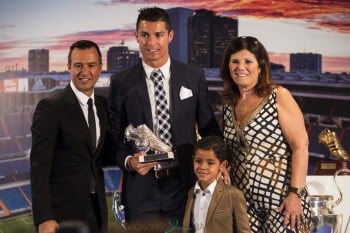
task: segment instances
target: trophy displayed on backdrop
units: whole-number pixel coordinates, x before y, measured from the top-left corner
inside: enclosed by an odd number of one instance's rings
[[[337,160],[331,161],[320,161],[315,171],[315,175],[333,175],[337,170],[342,169],[350,169],[350,157],[343,147],[336,133],[337,132],[331,131],[332,130],[325,128],[327,129],[322,130],[319,135],[318,137],[320,145],[321,144],[322,144],[327,147],[330,153],[330,156]]]
[[[139,162],[144,163],[149,162],[169,160],[174,160],[174,154],[171,150],[173,149],[163,142],[144,124],[140,125],[136,128],[131,124],[125,129],[124,135],[126,140],[132,143],[132,146],[135,152],[145,151],[146,152],[150,150],[155,153],[145,155],[139,157]]]

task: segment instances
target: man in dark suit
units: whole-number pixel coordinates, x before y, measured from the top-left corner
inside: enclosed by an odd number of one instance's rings
[[[142,57],[142,61],[132,68],[113,75],[111,79],[110,87],[109,104],[112,133],[114,140],[118,142],[117,161],[124,173],[122,192],[122,200],[126,207],[126,216],[129,223],[142,221],[151,223],[156,221],[158,225],[144,227],[140,230],[150,229],[154,232],[158,230],[164,233],[164,226],[159,225],[161,219],[169,226],[169,219],[173,224],[182,222],[187,191],[194,184],[195,180],[192,165],[193,146],[196,141],[196,125],[200,135],[204,136],[212,134],[221,135],[221,133],[208,98],[208,90],[203,70],[171,59],[168,53],[168,47],[174,35],[169,18],[165,10],[154,7],[141,9],[136,24],[136,37]],[[145,151],[136,153],[124,140],[124,130],[130,123],[135,127],[145,124],[157,135],[161,135],[160,128],[160,123],[154,82],[151,73],[156,70],[160,70],[165,94],[166,104],[170,114],[169,121],[171,138],[169,144],[175,154],[175,161],[168,164],[154,162],[146,163],[139,163],[138,156],[145,155]]]
[[[103,97],[94,95],[94,87],[100,75],[102,68],[102,61],[100,49],[94,42],[83,40],[74,43],[70,48],[67,65],[71,76],[71,82],[61,91],[48,98],[42,100],[38,103],[33,117],[32,132],[32,148],[30,157],[31,167],[31,182],[33,205],[33,219],[39,233],[43,232],[48,233],[56,231],[61,222],[74,221],[82,221],[88,225],[91,233],[100,232],[106,232],[107,226],[107,212],[103,172],[100,162],[101,157],[104,152],[104,144],[106,140],[109,125],[107,105],[107,100]]]

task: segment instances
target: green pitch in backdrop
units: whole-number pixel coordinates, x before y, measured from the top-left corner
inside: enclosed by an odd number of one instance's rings
[[[26,213],[24,214],[15,216],[4,219],[0,219],[0,233],[35,233],[32,217],[31,213]],[[117,222],[114,218],[112,211],[112,194],[107,194],[107,201],[109,212],[109,224],[108,229],[109,229],[108,233],[124,232],[121,226]]]

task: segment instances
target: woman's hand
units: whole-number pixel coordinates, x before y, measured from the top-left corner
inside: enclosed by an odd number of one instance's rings
[[[220,167],[219,175],[218,173],[217,180],[222,179],[223,179],[224,183],[228,185],[231,185],[231,181],[228,169],[226,168],[228,167],[222,167],[221,169]]]
[[[296,193],[289,193],[288,195],[283,202],[277,209],[277,211],[282,212],[283,210],[284,216],[284,226],[288,226],[289,225],[291,230],[293,230],[297,227],[298,229],[302,226],[305,221],[305,217],[303,211],[301,200]]]

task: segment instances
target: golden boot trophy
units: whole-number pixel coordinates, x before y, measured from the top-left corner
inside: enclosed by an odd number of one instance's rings
[[[345,151],[338,138],[335,132],[328,129],[325,129],[318,135],[319,143],[323,144],[329,149],[330,153],[330,155],[336,158],[341,160],[346,161],[350,160],[350,158],[349,154]]]
[[[314,171],[314,175],[333,175],[337,170],[342,169],[350,169],[350,157],[341,144],[341,143],[336,133],[327,128],[323,130],[322,130],[318,137],[320,143],[326,146],[330,152],[330,156],[336,159],[337,160],[325,160],[319,161],[319,162]],[[339,175],[344,175],[343,173]]]

